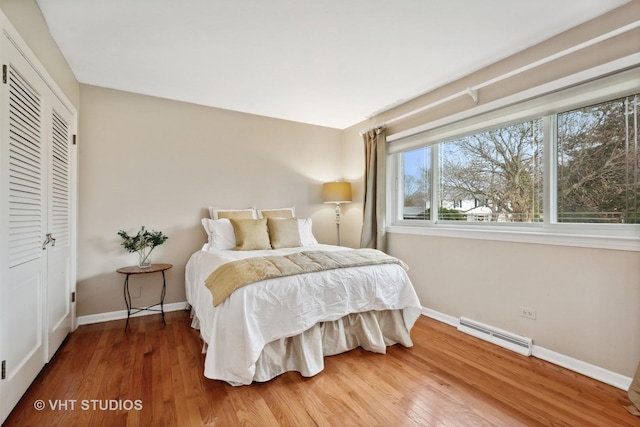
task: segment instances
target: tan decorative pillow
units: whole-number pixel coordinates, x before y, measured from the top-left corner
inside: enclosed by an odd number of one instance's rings
[[[302,246],[298,223],[297,219],[267,218],[267,223],[269,236],[273,249],[284,248],[298,247]]]
[[[269,209],[262,209],[257,212],[261,218],[295,218],[295,210],[293,206],[289,208]]]
[[[271,247],[267,225],[267,219],[236,219],[230,218],[230,221],[233,227],[236,240],[236,245],[234,250],[258,250],[271,249]]]

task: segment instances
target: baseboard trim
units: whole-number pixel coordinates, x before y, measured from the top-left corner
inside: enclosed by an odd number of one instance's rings
[[[534,345],[532,351],[532,355],[538,358],[602,382],[623,390],[628,390],[633,379],[628,377],[585,362],[553,351],[540,346]]]
[[[127,319],[127,310],[121,310],[119,311],[109,312],[90,315],[80,316],[77,319],[77,325],[84,325],[104,322],[116,320]],[[180,302],[174,303],[164,304],[163,308],[165,313],[174,311],[185,310],[188,306],[188,302]],[[137,317],[155,314],[159,312],[149,311],[141,311],[131,316],[132,317]]]
[[[441,322],[447,324],[456,328],[459,326],[459,319],[431,309],[422,306],[422,314],[428,317],[432,318]]]
[[[534,344],[532,350],[532,356],[546,361],[580,374],[623,390],[628,390],[633,379],[617,373],[553,351]],[[457,328],[459,324],[459,319],[449,315],[424,307],[422,307],[422,314],[433,319]]]

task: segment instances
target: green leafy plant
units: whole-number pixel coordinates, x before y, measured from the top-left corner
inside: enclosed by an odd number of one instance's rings
[[[121,229],[117,234],[123,239],[121,245],[130,252],[137,252],[139,255],[139,266],[146,266],[150,264],[150,260],[149,256],[154,248],[164,243],[169,238],[160,231],[150,231],[145,228],[143,225],[136,235],[130,235]]]

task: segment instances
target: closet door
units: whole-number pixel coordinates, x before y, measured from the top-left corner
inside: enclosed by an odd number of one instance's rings
[[[4,420],[45,364],[47,351],[44,332],[44,295],[47,278],[47,259],[42,247],[47,225],[46,184],[47,150],[45,140],[45,119],[43,115],[43,94],[47,88],[43,81],[10,41],[2,36],[3,82],[1,89],[2,116],[0,160],[1,164],[0,243],[1,248],[0,293],[0,358],[2,362],[2,379],[0,383],[0,420]]]
[[[48,147],[48,193],[47,202],[48,222],[47,229],[51,238],[45,247],[47,262],[46,306],[47,310],[47,362],[52,358],[55,352],[72,328],[72,308],[71,297],[72,293],[71,230],[72,183],[71,134],[70,127],[72,116],[60,102],[55,102],[51,110],[47,111]]]

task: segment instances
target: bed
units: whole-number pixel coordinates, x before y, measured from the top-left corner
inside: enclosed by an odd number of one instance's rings
[[[204,377],[225,381],[233,385],[248,385],[255,381],[265,382],[285,372],[296,371],[308,378],[324,370],[324,358],[360,347],[371,352],[385,353],[387,346],[398,344],[407,347],[412,346],[410,331],[421,312],[421,306],[402,262],[337,268],[264,279],[238,288],[214,306],[213,292],[205,284],[216,271],[253,258],[270,257],[298,257],[308,254],[345,255],[355,251],[348,248],[318,244],[311,232],[311,221],[288,218],[289,223],[272,220],[268,222],[291,226],[294,220],[298,231],[298,241],[282,243],[272,231],[270,238],[271,248],[239,250],[241,237],[234,240],[237,222],[259,223],[248,219],[236,220],[212,215],[212,219],[202,219],[209,238],[202,249],[193,254],[186,265],[185,282],[187,299],[192,311],[192,327],[198,329],[204,342],[205,360]]]

